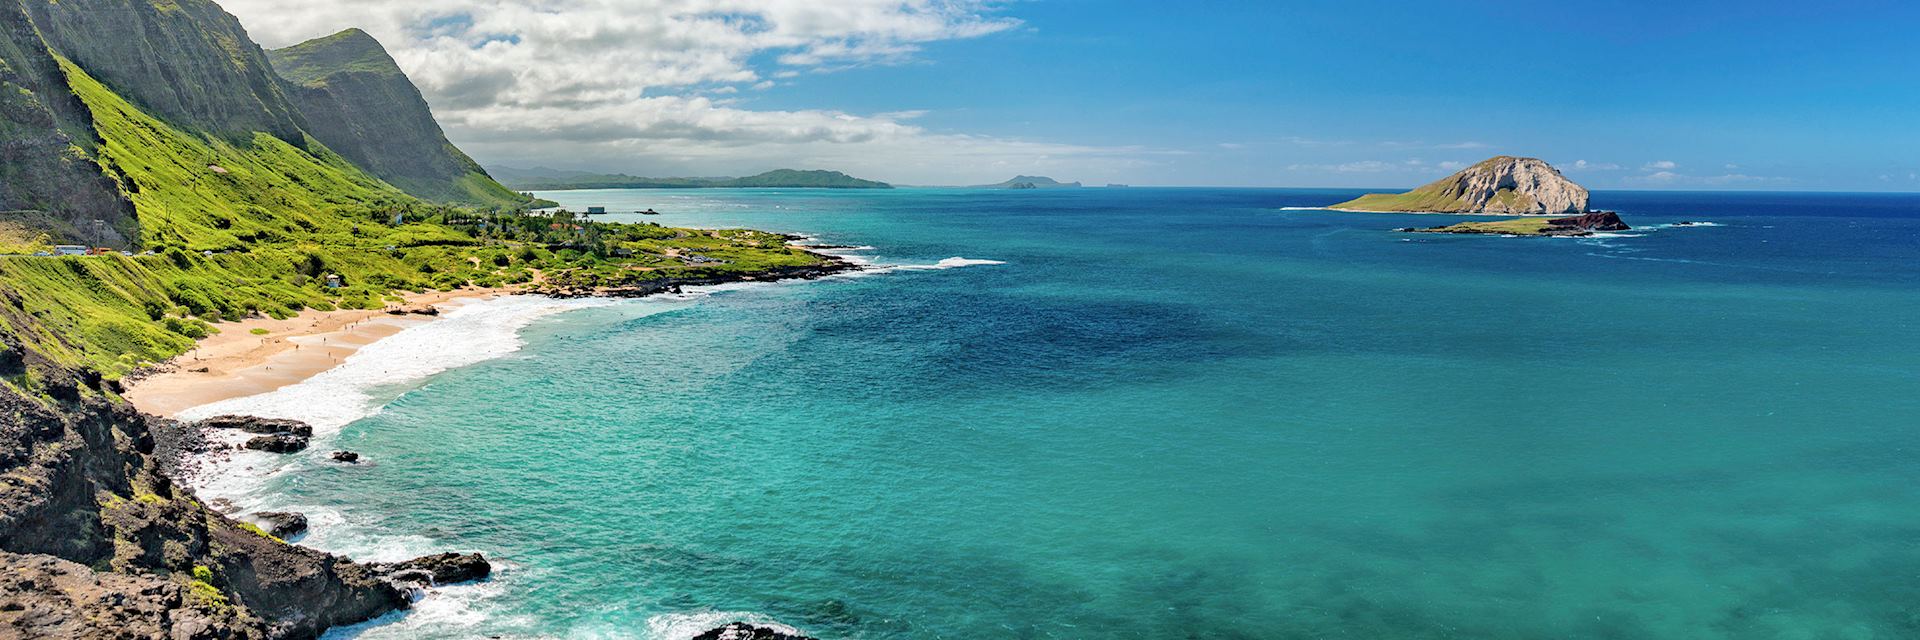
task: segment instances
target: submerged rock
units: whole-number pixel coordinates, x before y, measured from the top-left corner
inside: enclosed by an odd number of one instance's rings
[[[313,433],[312,426],[297,420],[234,415],[222,415],[201,420],[196,424],[202,429],[233,429],[251,433],[267,435],[285,434],[308,437]]]
[[[308,531],[308,520],[303,514],[291,512],[258,512],[244,519],[250,520],[259,525],[274,537],[286,539]]]
[[[344,450],[332,452],[329,457],[332,461],[348,464],[357,464],[361,461],[361,456],[355,452]]]
[[[375,563],[370,565],[373,572],[395,582],[409,582],[442,585],[480,580],[490,575],[491,565],[482,554],[441,553],[396,563]]]
[[[243,448],[273,453],[293,453],[306,449],[309,444],[309,439],[303,436],[293,435],[270,435],[256,437],[244,443]]]
[[[760,627],[741,622],[733,622],[718,628],[710,630],[694,637],[692,640],[817,640],[809,636],[792,634],[770,627]]]

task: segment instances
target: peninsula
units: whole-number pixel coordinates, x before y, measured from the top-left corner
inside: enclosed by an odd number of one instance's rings
[[[1587,211],[1589,196],[1587,189],[1567,179],[1556,169],[1540,159],[1497,155],[1442,179],[1401,194],[1371,194],[1327,208],[1339,210],[1406,213],[1443,213],[1509,215],[1542,215],[1579,214]]]

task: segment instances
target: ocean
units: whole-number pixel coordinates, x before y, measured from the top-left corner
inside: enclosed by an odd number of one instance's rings
[[[543,192],[568,206],[665,212],[613,219],[803,233],[885,269],[819,281],[722,287],[639,301],[560,301],[523,297],[476,304],[367,348],[338,369],[284,391],[208,407],[311,419],[319,429],[313,450],[286,458],[254,457],[201,492],[251,508],[305,511],[316,527],[301,543],[363,559],[397,559],[441,550],[482,551],[500,567],[489,582],[443,588],[412,612],[333,632],[335,638],[683,638],[733,619],[782,624],[824,638],[1911,638],[1920,630],[1920,195],[1597,192],[1594,205],[1619,211],[1636,230],[1578,239],[1402,235],[1389,230],[1456,219],[1298,210],[1355,196],[1344,190],[1117,188],[1035,191],[905,189],[889,191],[660,190]],[[354,449],[371,462],[354,468],[322,462],[328,449]]]

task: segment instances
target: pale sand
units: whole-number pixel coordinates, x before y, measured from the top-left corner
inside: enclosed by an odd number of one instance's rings
[[[154,415],[172,416],[184,410],[218,401],[264,393],[297,383],[334,367],[362,347],[409,327],[432,321],[435,317],[415,314],[391,315],[382,310],[307,311],[286,320],[260,318],[217,324],[218,333],[200,342],[196,348],[171,360],[165,370],[133,382],[122,395],[140,410]],[[470,289],[405,295],[406,303],[394,306],[412,309],[432,305],[444,312],[470,302],[512,293],[508,288]],[[255,335],[254,329],[265,329],[266,335]]]

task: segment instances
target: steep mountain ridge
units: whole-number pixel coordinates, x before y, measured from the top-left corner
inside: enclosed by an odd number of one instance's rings
[[[57,238],[88,237],[97,244],[122,245],[135,230],[134,206],[91,156],[100,143],[87,108],[68,89],[61,67],[43,40],[22,0],[0,0],[0,212],[0,219],[48,233]],[[104,222],[97,229],[92,220]]]
[[[249,140],[255,132],[263,132],[299,147],[305,144],[298,112],[286,97],[264,51],[252,41],[237,19],[209,0],[17,0],[29,7],[39,32],[51,49],[85,70],[134,105],[174,126],[218,135],[237,142]]]
[[[1440,180],[1401,194],[1370,194],[1328,208],[1337,209],[1391,212],[1471,213],[1517,215],[1579,214],[1588,210],[1589,191],[1566,178],[1556,169],[1540,159],[1497,155]]]
[[[486,171],[447,139],[426,101],[382,45],[363,30],[353,29],[267,53],[274,69],[288,84],[287,92],[306,120],[307,132],[360,167],[412,195],[434,201],[489,206],[517,206],[529,200],[495,181]]]

